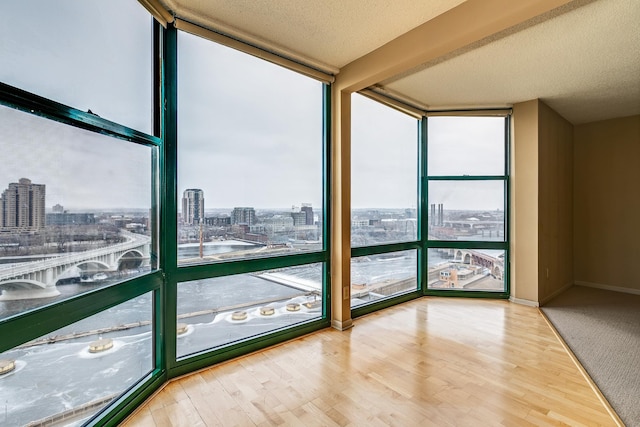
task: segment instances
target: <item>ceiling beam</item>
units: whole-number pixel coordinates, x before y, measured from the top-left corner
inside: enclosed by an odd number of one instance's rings
[[[343,67],[337,76],[336,83],[343,91],[354,92],[366,88],[425,63],[437,59],[516,26],[575,1],[574,0],[468,0],[467,1],[432,19]]]

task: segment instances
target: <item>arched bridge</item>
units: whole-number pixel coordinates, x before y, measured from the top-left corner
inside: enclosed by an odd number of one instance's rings
[[[58,256],[43,260],[22,263],[4,266],[0,266],[0,300],[11,300],[52,297],[60,294],[56,287],[58,280],[62,278],[71,277],[83,278],[90,281],[97,275],[139,268],[149,264],[150,238],[146,236],[122,231],[121,234],[128,240],[125,242],[98,249]]]

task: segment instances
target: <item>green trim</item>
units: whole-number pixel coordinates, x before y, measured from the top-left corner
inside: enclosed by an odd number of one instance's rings
[[[252,352],[302,336],[330,326],[329,319],[318,319],[270,332],[225,346],[204,351],[200,353],[181,358],[169,372],[171,378],[186,374],[212,365],[218,363]]]
[[[353,258],[363,256],[381,254],[391,252],[396,252],[415,249],[421,249],[421,243],[418,241],[414,241],[410,242],[407,242],[384,244],[372,246],[355,247],[351,249],[351,257]]]
[[[173,275],[177,282],[217,277],[261,271],[320,262],[328,262],[328,254],[325,252],[311,252],[300,254],[244,259],[207,264],[203,264],[187,266],[180,266]]]
[[[437,290],[431,289],[427,289],[425,292],[425,296],[452,297],[459,297],[466,298],[464,297],[475,298],[482,298],[505,299],[509,299],[510,296],[508,292],[500,291],[482,291],[464,290],[466,291],[458,290],[451,290],[441,289]]]
[[[164,364],[163,368],[169,370],[175,365],[176,353],[177,319],[177,280],[175,276],[177,271],[177,237],[178,233],[177,216],[178,197],[177,192],[177,148],[178,140],[177,117],[177,99],[178,95],[177,82],[178,57],[177,46],[177,30],[173,24],[169,24],[164,32],[164,66],[165,72],[164,85],[165,103],[164,152],[164,157],[161,172],[162,177],[161,214],[161,266],[165,274],[165,286],[163,290],[161,307],[162,313],[162,335],[155,337],[162,340],[163,348]]]
[[[506,179],[506,176],[502,175],[484,175],[480,176],[472,175],[464,175],[460,176],[429,176],[428,179],[430,181],[496,181],[500,181]]]
[[[380,310],[396,305],[419,298],[423,296],[422,291],[417,289],[417,290],[380,299],[367,304],[360,305],[352,308],[351,313],[353,318],[355,318]]]
[[[50,304],[16,316],[5,319],[0,322],[0,353],[29,341],[36,339],[56,330],[139,296],[162,287],[162,275],[158,272],[153,272],[130,280],[74,296],[68,299]]]
[[[502,249],[506,250],[508,246],[508,243],[504,241],[456,241],[434,240],[429,240],[427,243],[427,249],[436,248],[467,249]]]
[[[328,84],[323,84],[323,106],[322,110],[323,118],[323,133],[322,137],[323,145],[323,201],[322,220],[323,252],[326,260],[323,265],[323,292],[322,296],[323,300],[323,319],[331,319],[331,272],[330,251],[332,239],[331,238],[331,222],[332,178],[330,172],[332,168],[331,152],[331,128],[332,124],[331,117],[331,99],[332,87]]]
[[[158,146],[162,143],[159,138],[105,119],[93,114],[76,109],[9,85],[4,83],[0,82],[0,104],[45,118],[83,129],[144,145]]]
[[[427,287],[428,281],[428,252],[426,248],[428,239],[429,208],[428,193],[428,152],[427,147],[428,125],[427,117],[423,116],[419,123],[419,132],[418,137],[420,168],[418,192],[419,190],[419,222],[418,226],[421,248],[419,252],[418,267],[418,287],[422,294]]]

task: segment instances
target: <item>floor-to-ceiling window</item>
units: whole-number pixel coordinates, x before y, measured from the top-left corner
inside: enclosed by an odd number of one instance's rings
[[[0,236],[0,425],[62,425],[87,423],[109,404],[125,404],[127,390],[149,383],[158,366],[155,356],[154,318],[162,284],[158,266],[157,212],[157,169],[162,139],[153,134],[153,20],[138,3],[128,0],[107,1],[43,1],[27,0],[4,5],[5,22],[0,28]]]
[[[177,175],[175,212],[177,236],[176,269],[168,286],[176,286],[176,357],[178,365],[189,365],[243,348],[254,348],[275,333],[284,335],[319,327],[327,322],[325,289],[328,253],[325,240],[325,179],[326,175],[325,104],[328,88],[324,83],[294,71],[184,31],[177,32]]]
[[[425,224],[428,265],[427,287],[428,291],[459,292],[473,292],[489,295],[508,295],[507,211],[508,116],[483,116],[478,111],[476,116],[433,116],[426,119],[428,128],[426,141],[427,149],[427,211]]]
[[[351,147],[351,244],[352,248],[351,271],[351,308],[366,306],[404,294],[418,291],[418,262],[420,257],[419,228],[420,199],[419,194],[419,120],[360,94],[353,94],[351,110],[352,124]]]

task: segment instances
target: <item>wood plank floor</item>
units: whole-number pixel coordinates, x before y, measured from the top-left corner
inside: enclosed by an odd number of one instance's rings
[[[615,426],[613,420],[537,309],[503,301],[425,297],[357,319],[354,328],[344,332],[328,329],[194,373],[171,382],[139,408],[123,425],[128,427],[167,426],[399,426]]]

